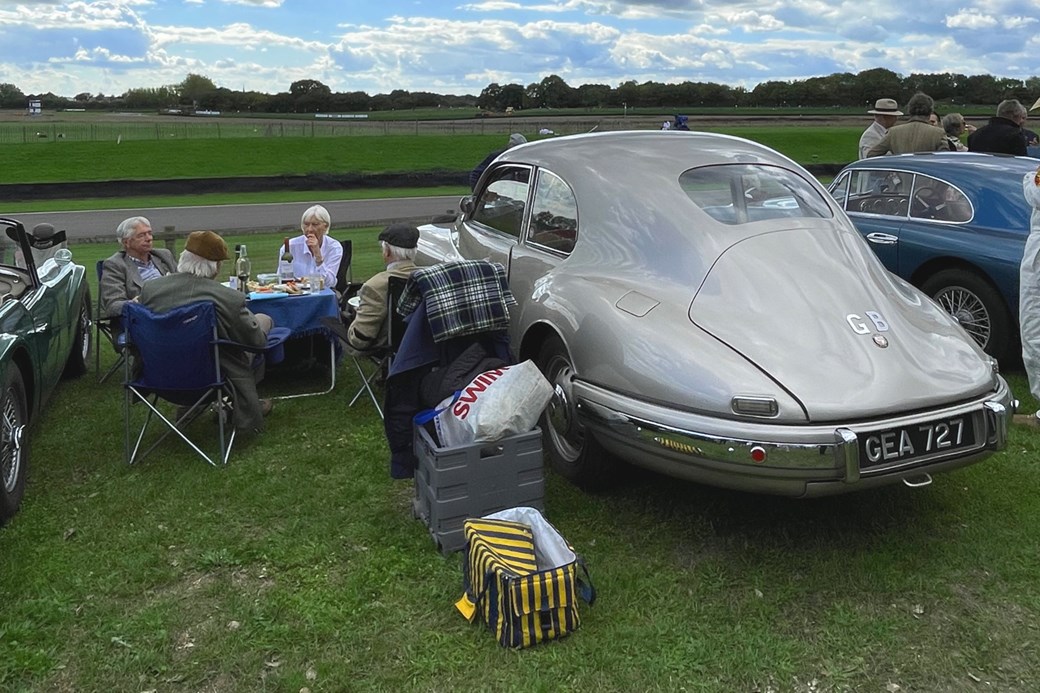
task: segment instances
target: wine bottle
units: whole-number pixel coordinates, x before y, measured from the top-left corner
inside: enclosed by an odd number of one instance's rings
[[[243,293],[249,294],[248,283],[251,272],[251,262],[247,254],[247,250],[246,245],[240,245],[239,254],[235,264],[236,275],[238,280],[239,288]]]
[[[290,250],[290,240],[287,236],[283,242],[283,251],[280,258],[278,272],[280,281],[284,282],[294,280],[293,256]]]

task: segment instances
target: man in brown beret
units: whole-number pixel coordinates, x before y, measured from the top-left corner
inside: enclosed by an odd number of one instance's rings
[[[221,263],[229,258],[227,245],[219,235],[211,231],[197,231],[189,234],[184,250],[180,256],[176,273],[156,279],[145,284],[139,298],[140,303],[155,312],[163,312],[204,299],[213,302],[217,316],[219,337],[255,347],[265,347],[272,322],[268,315],[254,314],[246,308],[244,294],[223,285],[215,278],[220,275]],[[236,428],[245,431],[261,431],[264,426],[263,417],[273,408],[270,400],[259,400],[251,353],[224,347],[220,352],[220,366],[230,381],[234,397],[233,421]]]
[[[387,269],[373,276],[363,284],[358,294],[360,299],[355,318],[350,324],[346,334],[346,342],[355,349],[364,351],[388,347],[387,300],[389,277],[393,276],[407,279],[416,268],[414,262],[419,234],[417,227],[403,223],[395,223],[386,227],[378,236],[381,247],[383,261]]]

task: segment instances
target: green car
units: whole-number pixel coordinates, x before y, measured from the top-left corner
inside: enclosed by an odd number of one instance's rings
[[[92,343],[91,300],[84,267],[73,263],[71,253],[65,246],[65,231],[55,231],[49,224],[40,224],[30,233],[16,219],[0,218],[0,294],[0,459],[0,525],[16,513],[24,493],[29,456],[27,428],[39,415],[61,377],[82,375],[87,369]]]

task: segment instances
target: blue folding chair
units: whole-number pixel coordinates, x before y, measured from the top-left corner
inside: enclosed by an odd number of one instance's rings
[[[105,316],[101,299],[101,284],[104,260],[99,260],[96,264],[96,272],[99,290],[94,316],[95,336],[94,342],[95,348],[95,371],[98,383],[103,383],[124,364],[126,339],[121,322],[121,318]],[[101,336],[105,337],[112,346],[117,356],[115,363],[106,371],[102,374],[100,367]]]
[[[257,348],[218,338],[215,306],[211,301],[199,301],[159,314],[133,301],[124,305],[123,320],[127,348],[134,357],[125,361],[125,390],[124,409],[126,458],[129,465],[143,458],[173,432],[211,465],[226,464],[235,438],[234,428],[228,433],[225,429],[233,402],[233,391],[220,366],[220,349],[225,348],[241,349],[257,354],[253,368],[262,367],[263,353],[268,352],[275,362],[290,331],[285,328],[271,329],[266,347]],[[212,405],[216,406],[219,455],[208,454],[186,434],[187,426]],[[131,406],[135,402],[143,402],[148,409],[133,449],[130,445]],[[168,428],[149,448],[139,455],[143,439],[150,423],[157,418]],[[172,420],[157,407],[160,399],[176,405],[184,411]]]

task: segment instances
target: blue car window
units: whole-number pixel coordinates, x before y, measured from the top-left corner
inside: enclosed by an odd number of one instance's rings
[[[722,223],[736,225],[778,218],[830,218],[830,207],[815,186],[791,171],[777,167],[754,164],[725,164],[688,170],[680,176],[679,183],[689,198],[708,214]]]
[[[845,204],[846,211],[870,214],[906,217],[910,203],[910,190],[914,176],[906,173],[881,169],[854,170],[850,176],[850,192]]]
[[[574,248],[577,232],[577,204],[574,194],[569,185],[556,175],[543,169],[538,175],[531,210],[530,228],[528,234],[528,242],[562,253],[569,254]]]
[[[972,205],[960,190],[942,181],[921,175],[917,175],[914,186],[910,208],[910,217],[920,219],[926,219],[945,222],[966,222],[972,219]]]

